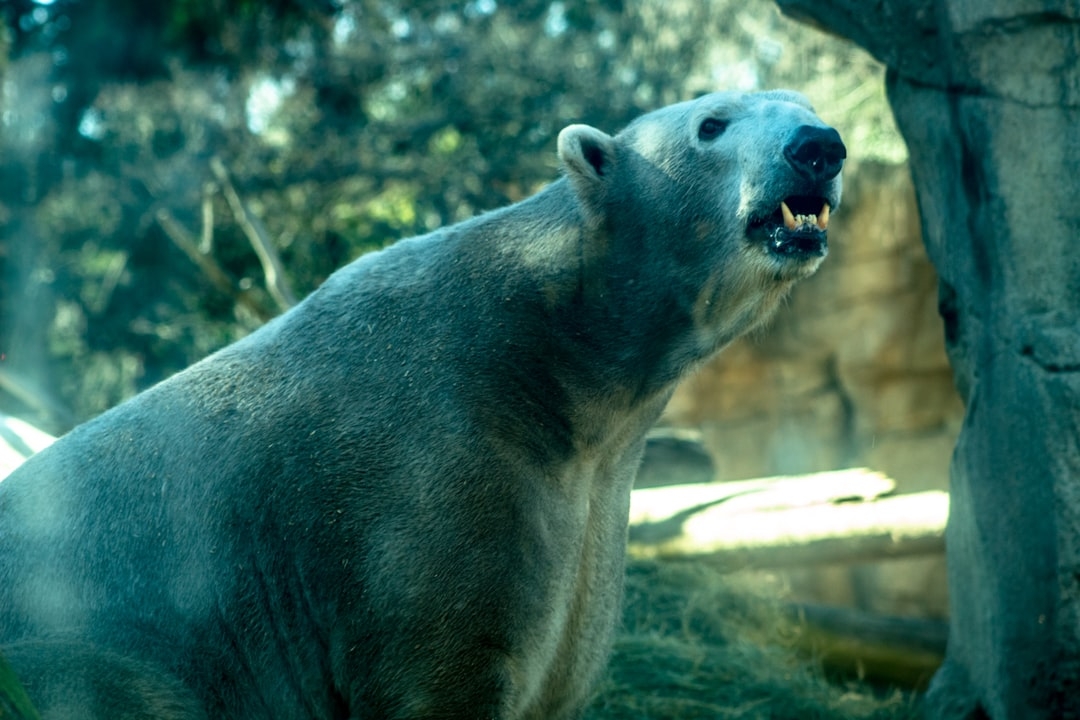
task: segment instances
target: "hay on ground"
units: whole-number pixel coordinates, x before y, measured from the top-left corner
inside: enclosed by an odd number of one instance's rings
[[[913,720],[919,716],[916,698],[897,690],[883,690],[852,682],[840,685],[827,681],[818,662],[797,656],[795,648],[800,628],[779,603],[746,580],[716,571],[702,562],[633,562],[628,569],[623,631],[618,638],[606,680],[586,716],[587,720],[722,720],[730,718],[744,720]]]

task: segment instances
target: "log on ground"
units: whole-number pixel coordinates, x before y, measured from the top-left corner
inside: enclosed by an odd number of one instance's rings
[[[887,617],[853,609],[807,604],[792,605],[787,611],[800,627],[796,642],[801,650],[820,660],[827,671],[897,687],[923,689],[943,661],[948,633],[948,624],[945,620],[901,617]]]
[[[889,497],[885,495],[895,486],[888,478],[863,470],[790,478],[658,488],[633,491],[628,554],[635,558],[703,557],[729,568],[778,568],[820,564],[866,562],[914,555],[941,554],[944,549],[944,531],[948,513],[948,494],[941,490]]]

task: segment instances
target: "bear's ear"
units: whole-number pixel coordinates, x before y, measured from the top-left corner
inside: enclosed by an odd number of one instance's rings
[[[597,191],[609,180],[614,170],[616,159],[615,139],[595,128],[586,125],[576,124],[567,127],[561,131],[558,137],[558,154],[565,171],[579,194],[585,193],[591,200],[598,200]]]

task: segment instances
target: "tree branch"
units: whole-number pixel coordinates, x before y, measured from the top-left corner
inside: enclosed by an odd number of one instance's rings
[[[258,217],[253,214],[239,196],[231,180],[227,169],[219,157],[213,157],[211,161],[211,168],[219,183],[237,221],[248,238],[263,268],[267,289],[281,310],[286,310],[296,304],[297,300],[285,274],[282,262],[271,242],[267,232]]]
[[[239,289],[229,275],[212,256],[200,252],[198,245],[193,236],[179,223],[168,209],[162,208],[157,211],[155,218],[159,225],[170,239],[192,262],[196,264],[217,290],[233,298],[238,303],[249,309],[254,315],[264,321],[268,320],[275,315],[274,311],[259,303],[250,292]]]
[[[200,254],[209,255],[213,252],[214,220],[213,195],[217,193],[217,185],[212,182],[206,182],[203,187],[202,210],[202,229],[199,247]]]

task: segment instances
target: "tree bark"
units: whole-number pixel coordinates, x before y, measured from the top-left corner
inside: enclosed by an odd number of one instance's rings
[[[956,382],[967,408],[951,471],[952,500],[947,535],[952,624],[946,661],[934,679],[925,706],[929,718],[1080,718],[1080,241],[1080,4],[1058,0],[891,0],[865,5],[855,0],[777,0],[785,11],[820,23],[866,47],[889,66],[888,91],[898,124],[908,143],[927,249],[940,275],[940,307]]]

